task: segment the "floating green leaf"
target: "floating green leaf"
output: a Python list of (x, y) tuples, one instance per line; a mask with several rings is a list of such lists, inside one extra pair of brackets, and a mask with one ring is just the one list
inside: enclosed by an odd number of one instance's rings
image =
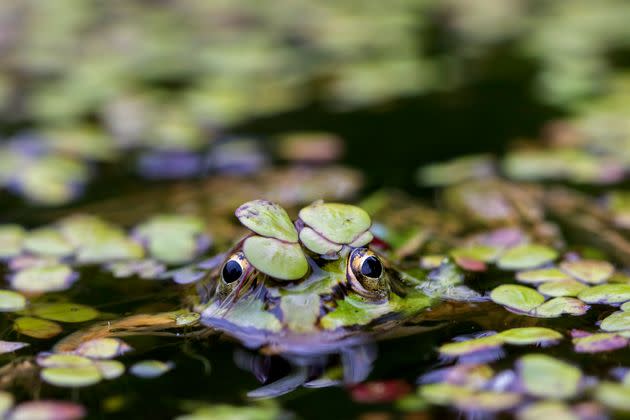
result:
[(94, 364), (101, 374), (103, 378), (109, 380), (117, 378), (121, 376), (125, 372), (125, 368), (124, 364), (116, 360), (98, 360), (94, 362)]
[(11, 279), (11, 286), (17, 290), (32, 293), (39, 293), (65, 290), (69, 288), (76, 279), (77, 276), (67, 264), (55, 263), (53, 264), (47, 264), (40, 266), (34, 266), (25, 268), (17, 272)]
[(566, 403), (560, 401), (548, 400), (543, 400), (528, 405), (523, 409), (519, 410), (517, 418), (520, 420), (536, 420), (543, 419), (566, 420), (579, 420), (579, 417), (574, 414)]
[(64, 353), (53, 353), (51, 354), (43, 354), (38, 356), (37, 361), (38, 364), (43, 367), (68, 367), (66, 368), (78, 367), (93, 366), (93, 361), (86, 357), (74, 354)]
[(452, 357), (458, 357), (477, 352), (500, 347), (504, 342), (498, 334), (482, 337), (469, 340), (449, 343), (440, 346), (439, 351), (441, 355)]
[(41, 420), (77, 420), (85, 417), (86, 411), (84, 407), (75, 403), (64, 401), (42, 400), (24, 402), (18, 405), (10, 414), (9, 420), (30, 420), (34, 419)]
[(551, 318), (558, 317), (564, 314), (579, 316), (585, 314), (590, 307), (576, 298), (566, 297), (558, 297), (550, 300), (533, 309), (530, 313), (530, 315), (543, 318)]
[(603, 319), (600, 325), (601, 329), (608, 332), (615, 332), (627, 330), (630, 330), (630, 312), (619, 311), (614, 313)]
[(76, 350), (76, 354), (86, 357), (96, 359), (109, 359), (123, 354), (131, 350), (131, 347), (121, 340), (116, 338), (98, 338), (82, 343)]
[(612, 382), (604, 381), (597, 385), (594, 393), (595, 399), (606, 406), (615, 410), (623, 411), (627, 412), (630, 411), (630, 387)]
[(172, 362), (164, 362), (156, 360), (147, 360), (138, 362), (131, 366), (130, 371), (133, 375), (144, 378), (155, 378), (160, 376), (171, 370), (174, 366)]
[(13, 405), (14, 403), (14, 399), (13, 395), (5, 391), (0, 391), (0, 418), (7, 418), (7, 414)]
[(98, 311), (88, 306), (72, 303), (55, 303), (51, 304), (47, 304), (35, 307), (33, 310), (33, 314), (41, 318), (57, 321), (71, 323), (83, 322), (95, 319), (99, 315)]
[(527, 393), (535, 397), (565, 399), (574, 397), (578, 392), (582, 375), (581, 371), (577, 368), (564, 362), (549, 356), (542, 354), (529, 354), (520, 358), (518, 362), (518, 372), (524, 387)]
[(603, 284), (586, 289), (578, 294), (578, 298), (586, 303), (613, 304), (630, 301), (630, 284)]
[(524, 327), (520, 328), (514, 328), (500, 332), (498, 336), (503, 342), (514, 345), (543, 344), (557, 341), (563, 338), (562, 334), (549, 328), (537, 327)]
[(266, 200), (253, 200), (242, 205), (236, 210), (235, 215), (242, 224), (259, 235), (266, 237), (277, 239), (281, 241), (294, 243), (298, 241), (298, 234), (293, 224), (286, 211), (279, 205)]
[(41, 378), (46, 382), (53, 385), (63, 387), (70, 387), (75, 388), (89, 386), (97, 383), (101, 381), (102, 377), (100, 370), (94, 365), (90, 365), (86, 366), (60, 367), (48, 367), (41, 370)]
[(557, 297), (568, 296), (577, 296), (581, 292), (588, 288), (585, 284), (578, 281), (571, 279), (566, 280), (552, 281), (543, 283), (538, 286), (538, 291), (543, 294), (547, 296)]
[(516, 279), (521, 282), (526, 283), (531, 283), (533, 284), (550, 282), (568, 280), (573, 279), (567, 274), (557, 268), (547, 268), (523, 271), (518, 272), (516, 275)]
[(7, 290), (0, 290), (0, 312), (12, 312), (19, 311), (25, 308), (27, 303), (26, 298), (19, 293)]
[(63, 257), (73, 254), (74, 248), (62, 235), (58, 230), (51, 228), (41, 228), (29, 232), (25, 238), (23, 244), (25, 250), (33, 254), (48, 256)]
[(532, 310), (543, 303), (545, 299), (540, 293), (531, 288), (519, 285), (513, 285), (501, 285), (495, 288), (491, 293), (490, 298), (496, 303), (521, 312), (528, 312)]
[(243, 244), (243, 252), (250, 263), (260, 271), (274, 278), (282, 280), (295, 280), (303, 277), (308, 272), (308, 264), (302, 249), (299, 244), (282, 242), (276, 239), (257, 236), (253, 236), (246, 239)]
[(22, 250), (24, 237), (25, 237), (25, 232), (23, 228), (17, 225), (0, 225), (0, 259), (9, 258), (20, 254)]
[(58, 324), (54, 322), (31, 317), (19, 317), (14, 322), (14, 328), (17, 332), (34, 338), (45, 339), (51, 338), (61, 333), (63, 328)]
[(572, 339), (575, 347), (575, 351), (581, 353), (596, 353), (614, 350), (628, 346), (628, 339), (624, 337), (611, 333), (598, 333)]
[(557, 252), (551, 248), (543, 245), (533, 244), (523, 244), (509, 249), (498, 259), (497, 264), (501, 269), (520, 270), (535, 268), (552, 261), (557, 258)]
[(568, 273), (570, 275), (584, 282), (592, 284), (598, 284), (604, 282), (611, 277), (614, 272), (614, 267), (609, 262), (597, 260), (578, 260), (576, 261), (565, 261), (560, 264), (561, 269)]

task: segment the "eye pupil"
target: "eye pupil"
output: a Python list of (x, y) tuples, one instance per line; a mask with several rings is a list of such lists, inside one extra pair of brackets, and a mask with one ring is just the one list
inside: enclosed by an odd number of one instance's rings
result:
[(374, 256), (370, 256), (365, 258), (361, 266), (361, 273), (365, 276), (373, 278), (379, 278), (382, 273), (382, 265), (380, 261)]
[(222, 277), (226, 283), (231, 283), (237, 280), (242, 276), (243, 270), (240, 264), (235, 261), (228, 261), (225, 265), (222, 271)]

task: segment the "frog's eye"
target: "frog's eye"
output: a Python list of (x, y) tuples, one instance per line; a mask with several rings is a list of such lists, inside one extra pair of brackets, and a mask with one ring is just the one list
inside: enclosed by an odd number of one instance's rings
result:
[(387, 290), (387, 285), (384, 278), (385, 271), (381, 260), (378, 255), (366, 248), (358, 248), (353, 250), (349, 257), (348, 272), (348, 277), (353, 288), (358, 293), (367, 297), (382, 298)]
[(225, 284), (230, 284), (241, 280), (244, 276), (250, 269), (250, 265), (248, 261), (242, 252), (238, 252), (234, 254), (225, 262), (221, 271), (221, 278)]

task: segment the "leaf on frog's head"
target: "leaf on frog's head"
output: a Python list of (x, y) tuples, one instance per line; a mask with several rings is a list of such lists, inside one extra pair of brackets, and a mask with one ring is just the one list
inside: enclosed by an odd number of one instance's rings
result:
[(357, 206), (335, 203), (326, 203), (319, 201), (301, 209), (299, 213), (299, 217), (303, 223), (325, 239), (331, 242), (342, 245), (349, 244), (353, 244), (353, 246), (362, 246), (368, 243), (371, 239), (370, 235), (364, 235), (371, 225), (371, 219), (367, 212)]
[(238, 207), (235, 213), (236, 216), (242, 224), (257, 234), (265, 237), (274, 238), (284, 242), (294, 243), (298, 241), (298, 233), (287, 213), (282, 207), (275, 203), (265, 200), (253, 200)]
[(301, 247), (298, 243), (287, 243), (270, 237), (252, 236), (243, 241), (243, 251), (248, 261), (258, 270), (278, 280), (295, 280), (303, 277), (308, 272), (308, 263)]
[(305, 227), (300, 230), (299, 237), (300, 240), (304, 246), (314, 253), (324, 255), (337, 253), (342, 249), (342, 245), (334, 243), (326, 239), (309, 227)]

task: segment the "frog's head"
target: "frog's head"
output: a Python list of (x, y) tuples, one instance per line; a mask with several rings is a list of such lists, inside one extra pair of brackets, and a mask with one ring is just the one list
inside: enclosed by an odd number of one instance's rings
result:
[(311, 353), (334, 350), (340, 346), (359, 342), (371, 335), (392, 326), (427, 307), (432, 300), (418, 289), (418, 281), (398, 270), (378, 252), (370, 248), (373, 237), (369, 230), (371, 224), (370, 217), (360, 208), (348, 205), (317, 202), (301, 210), (297, 221), (293, 224), (285, 211), (277, 205), (266, 201), (258, 200), (240, 206), (236, 213), (240, 221), (254, 232), (234, 246), (222, 264), (199, 287), (203, 307), (202, 323), (231, 335), (251, 347), (264, 347), (273, 352)]

